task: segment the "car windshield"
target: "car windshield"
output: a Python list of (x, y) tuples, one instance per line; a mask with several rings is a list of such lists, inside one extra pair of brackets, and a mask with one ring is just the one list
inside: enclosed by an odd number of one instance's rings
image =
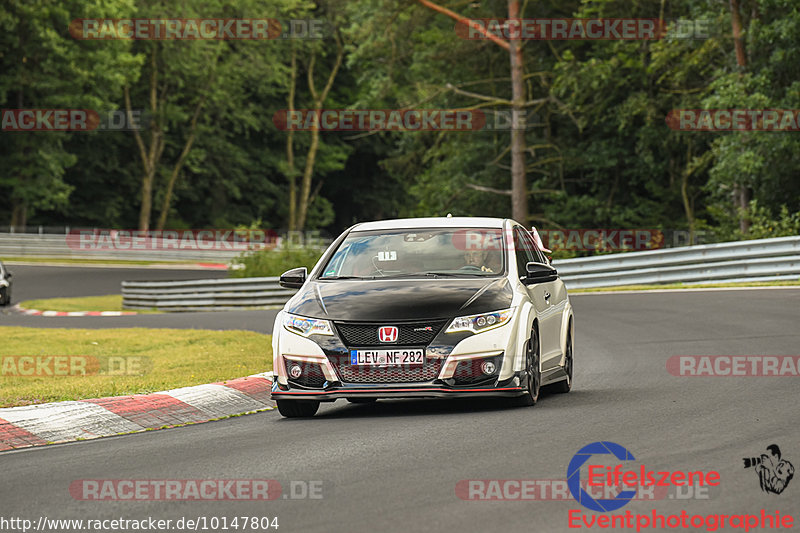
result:
[(426, 229), (351, 232), (338, 247), (321, 272), (320, 279), (373, 278), (396, 277), (470, 277), (483, 276), (490, 277), (505, 274), (505, 263), (502, 242), (502, 231), (498, 229), (460, 228), (430, 228)]

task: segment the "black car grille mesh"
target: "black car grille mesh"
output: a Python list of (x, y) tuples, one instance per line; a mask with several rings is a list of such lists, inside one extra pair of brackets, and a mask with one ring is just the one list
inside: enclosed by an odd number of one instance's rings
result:
[[(441, 320), (437, 321), (425, 321), (410, 323), (393, 323), (389, 322), (379, 323), (334, 323), (345, 344), (350, 347), (365, 346), (384, 346), (388, 345), (409, 346), (428, 346), (444, 326), (446, 321)], [(395, 326), (399, 328), (397, 341), (392, 343), (383, 343), (378, 340), (378, 329), (382, 326)]]
[[(289, 381), (294, 384), (304, 387), (321, 388), (325, 384), (326, 379), (319, 364), (313, 363), (285, 360), (286, 371)], [(294, 365), (299, 365), (303, 373), (297, 378), (291, 377), (290, 370)]]
[(370, 365), (351, 365), (349, 356), (345, 355), (334, 356), (328, 355), (329, 359), (340, 377), (343, 383), (388, 383), (421, 382), (432, 381), (438, 377), (442, 364), (442, 359), (427, 359), (423, 365), (414, 366), (406, 365), (396, 365), (381, 367)]

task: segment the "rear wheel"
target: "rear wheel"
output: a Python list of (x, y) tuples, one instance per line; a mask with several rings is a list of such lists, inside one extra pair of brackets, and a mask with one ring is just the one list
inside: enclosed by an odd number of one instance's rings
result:
[(521, 396), (512, 399), (512, 404), (516, 406), (532, 406), (536, 404), (538, 400), (541, 386), (541, 375), (539, 359), (539, 346), (538, 333), (535, 327), (531, 330), (531, 336), (527, 344), (526, 349), (525, 380), (526, 392)]
[(573, 352), (574, 348), (573, 343), (573, 336), (571, 328), (570, 328), (567, 339), (566, 346), (565, 360), (564, 361), (563, 369), (566, 374), (566, 379), (552, 385), (552, 391), (556, 393), (566, 393), (570, 392), (572, 386), (574, 361)]
[(354, 404), (364, 404), (373, 403), (378, 399), (374, 398), (346, 398), (347, 401)]
[(315, 400), (277, 400), (276, 402), (279, 411), (281, 415), (288, 418), (301, 417), (313, 417), (319, 409), (320, 402)]
[(9, 304), (10, 302), (10, 287), (0, 287), (0, 305), (4, 306)]

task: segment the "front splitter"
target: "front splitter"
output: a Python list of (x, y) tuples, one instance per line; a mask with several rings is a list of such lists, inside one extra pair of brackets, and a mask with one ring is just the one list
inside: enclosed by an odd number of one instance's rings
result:
[(511, 397), (518, 396), (524, 392), (523, 387), (471, 388), (423, 387), (383, 387), (371, 388), (357, 387), (315, 391), (309, 390), (303, 390), (273, 391), (270, 398), (274, 400), (289, 399), (295, 399), (318, 400), (323, 401), (344, 398), (444, 398), (471, 397)]

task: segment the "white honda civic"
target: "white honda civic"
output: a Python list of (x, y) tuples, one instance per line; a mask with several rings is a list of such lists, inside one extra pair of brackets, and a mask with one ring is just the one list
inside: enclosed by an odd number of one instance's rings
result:
[(274, 380), (272, 395), (282, 415), (289, 417), (313, 417), (321, 402), (343, 398), (353, 402), (369, 402), (384, 398), (425, 398), (491, 396), (507, 397), (513, 405), (535, 405), (543, 385), (557, 392), (567, 392), (572, 388), (574, 327), (573, 312), (564, 284), (551, 264), (535, 228), (530, 231), (511, 219), (449, 217), (390, 220), (356, 224), (336, 239), (309, 273), (305, 267), (293, 269), (281, 275), (281, 286), (299, 289), (277, 316), (273, 332)]

